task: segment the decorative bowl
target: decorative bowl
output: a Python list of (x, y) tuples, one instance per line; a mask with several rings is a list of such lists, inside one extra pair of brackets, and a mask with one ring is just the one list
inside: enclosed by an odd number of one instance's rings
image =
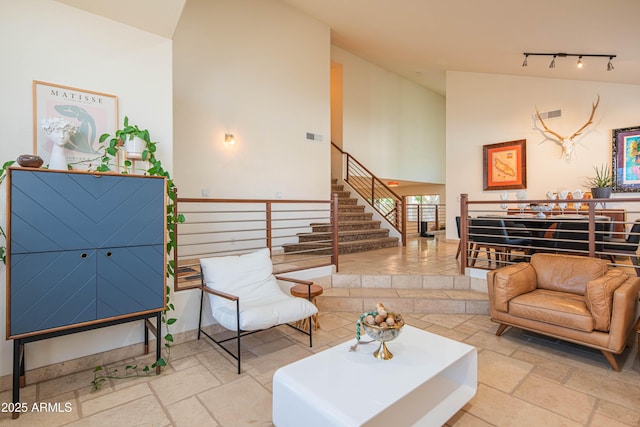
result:
[(369, 324), (363, 321), (362, 326), (367, 335), (372, 339), (380, 342), (380, 346), (378, 348), (373, 354), (377, 359), (388, 360), (394, 356), (387, 348), (386, 343), (395, 339), (399, 336), (404, 325), (404, 321), (396, 323), (392, 326), (382, 326)]
[(536, 212), (537, 212), (536, 218), (546, 218), (546, 216), (544, 212), (548, 212), (552, 210), (552, 206), (546, 205), (530, 205), (530, 209)]
[(23, 154), (17, 158), (17, 162), (20, 166), (25, 167), (39, 168), (43, 163), (43, 159), (36, 155)]

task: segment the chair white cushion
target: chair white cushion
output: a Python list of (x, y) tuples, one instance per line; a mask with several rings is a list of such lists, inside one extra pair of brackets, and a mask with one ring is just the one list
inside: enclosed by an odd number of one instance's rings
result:
[[(317, 313), (317, 308), (306, 299), (289, 296), (283, 292), (272, 273), (272, 267), (269, 249), (264, 249), (242, 255), (208, 258), (200, 260), (204, 280), (207, 287), (239, 297), (240, 313), (240, 329), (246, 331), (265, 329), (270, 327), (303, 319)], [(236, 309), (235, 302), (209, 294), (213, 318), (224, 327), (230, 330), (237, 330)]]

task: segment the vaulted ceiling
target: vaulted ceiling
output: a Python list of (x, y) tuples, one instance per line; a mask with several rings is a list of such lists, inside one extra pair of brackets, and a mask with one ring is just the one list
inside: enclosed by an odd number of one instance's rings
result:
[[(640, 84), (640, 31), (637, 23), (640, 12), (640, 0), (445, 0), (278, 0), (330, 26), (333, 44), (384, 68), (403, 76), (441, 94), (445, 94), (445, 71), (460, 71), (634, 84)], [(182, 11), (188, 0), (57, 0), (171, 39)], [(607, 71), (607, 58), (584, 58), (584, 68), (576, 69), (577, 58), (558, 58), (554, 69), (549, 68), (551, 57), (529, 57), (527, 67), (521, 67), (524, 52), (615, 54), (614, 70)]]

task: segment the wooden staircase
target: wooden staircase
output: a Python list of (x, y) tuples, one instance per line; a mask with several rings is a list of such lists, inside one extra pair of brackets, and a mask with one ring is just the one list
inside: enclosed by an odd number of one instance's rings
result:
[[(365, 212), (365, 206), (358, 204), (358, 199), (351, 197), (351, 191), (344, 191), (344, 186), (340, 184), (334, 179), (332, 183), (332, 193), (338, 193), (338, 240), (339, 254), (345, 254), (398, 246), (400, 240), (396, 237), (389, 237), (389, 229), (381, 228), (381, 221), (372, 219), (373, 214)], [(311, 223), (311, 233), (298, 233), (299, 242), (295, 244), (289, 244), (283, 245), (285, 254), (300, 251), (313, 251), (309, 253), (326, 255), (331, 253), (331, 242), (332, 236), (331, 224), (325, 223)]]

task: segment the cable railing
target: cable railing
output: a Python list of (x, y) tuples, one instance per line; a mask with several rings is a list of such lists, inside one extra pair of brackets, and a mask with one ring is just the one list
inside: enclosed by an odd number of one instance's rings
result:
[[(275, 274), (279, 274), (333, 265), (338, 268), (337, 195), (331, 200), (277, 200), (253, 199), (176, 198), (175, 211), (184, 216), (185, 222), (176, 224), (177, 250), (173, 252), (176, 274), (175, 290), (181, 290), (200, 286), (200, 273), (199, 258), (244, 254), (265, 247), (270, 249)], [(307, 240), (310, 235), (314, 236), (312, 240)], [(310, 233), (318, 228), (320, 232)]]
[(444, 230), (446, 222), (446, 204), (405, 203), (406, 207), (407, 227), (407, 235), (418, 233), (424, 236), (436, 231)]
[(535, 253), (546, 252), (595, 257), (607, 260), (611, 267), (623, 268), (627, 273), (640, 275), (637, 252), (640, 239), (640, 198), (602, 199), (523, 200), (507, 201), (469, 200), (467, 194), (461, 194), (461, 215), (457, 219), (460, 240), (461, 274), (465, 273), (467, 267), (493, 269), (506, 265), (528, 260)]
[(340, 152), (343, 156), (345, 164), (344, 180), (374, 209), (393, 227), (402, 235), (402, 244), (406, 245), (406, 217), (403, 198), (397, 194), (356, 159), (348, 153), (344, 151), (332, 142), (332, 146)]

